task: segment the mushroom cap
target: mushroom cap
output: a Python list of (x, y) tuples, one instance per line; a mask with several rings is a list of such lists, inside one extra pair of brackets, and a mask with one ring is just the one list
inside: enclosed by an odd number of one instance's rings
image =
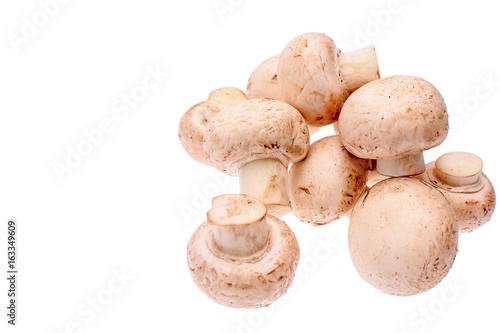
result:
[(356, 204), (351, 213), (348, 235), (349, 250), (354, 265), (361, 277), (374, 287), (387, 294), (403, 296), (415, 295), (433, 288), (447, 275), (453, 264), (457, 253), (458, 243), (458, 227), (453, 210), (447, 200), (436, 188), (415, 178), (402, 177), (400, 178), (389, 178), (376, 183)]
[(447, 110), (443, 97), (433, 85), (424, 79), (414, 76), (396, 75), (374, 80), (364, 85), (353, 92), (345, 102), (339, 117), (338, 126), (339, 133), (346, 148), (353, 154), (359, 157), (369, 159), (389, 159), (416, 154), (436, 146), (443, 142), (447, 135), (449, 127)]
[(246, 93), (249, 98), (269, 98), (283, 101), (285, 100), (281, 89), (278, 83), (277, 77), (278, 61), (279, 63), (280, 54), (268, 58), (261, 63), (251, 74), (247, 83)]
[(307, 123), (316, 126), (324, 126), (335, 122), (338, 118), (341, 108), (349, 93), (340, 73), (339, 55), (340, 51), (330, 37), (322, 33), (310, 32), (295, 37), (286, 45), (281, 54), (278, 65), (278, 82), (285, 97), (285, 101), (295, 107), (301, 112)]
[[(278, 83), (277, 77), (278, 66), (280, 55), (280, 53), (263, 61), (252, 73), (247, 84), (247, 94), (248, 98), (268, 98), (284, 101), (286, 101), (281, 88)], [(309, 133), (312, 135), (316, 133), (320, 130), (321, 126), (315, 126), (308, 124)]]
[(238, 175), (239, 169), (250, 161), (267, 158), (276, 158), (285, 166), (303, 159), (306, 155), (310, 144), (310, 137), (307, 125), (300, 113), (295, 108), (284, 102), (270, 99), (256, 98), (236, 103), (218, 112), (207, 125), (207, 129), (205, 133), (203, 146), (213, 166), (219, 170), (230, 175)]
[(480, 172), (478, 181), (475, 185), (455, 186), (450, 186), (442, 182), (436, 173), (435, 160), (426, 165), (426, 172), (414, 177), (424, 181), (436, 187), (446, 198), (451, 205), (455, 212), (460, 233), (472, 232), (482, 226), (490, 220), (495, 209), (496, 203), (496, 194), (493, 185), (487, 176), (482, 172)]
[(189, 241), (187, 249), (187, 260), (191, 275), (197, 286), (212, 300), (222, 305), (237, 308), (253, 308), (267, 306), (282, 296), (292, 284), (300, 254), (298, 243), (292, 230), (282, 220), (270, 215), (266, 215), (269, 231), (269, 240), (266, 249), (258, 254), (245, 257), (233, 257), (219, 251), (213, 243), (213, 235), (207, 222), (203, 223), (193, 234)]
[(358, 158), (349, 153), (342, 144), (341, 140), (338, 134), (322, 138), (312, 143), (305, 159), (291, 165), (289, 172), (289, 188), (292, 211), (296, 217), (302, 221), (317, 225), (323, 225), (345, 216), (364, 192), (366, 183), (365, 161)]
[(208, 158), (203, 149), (203, 137), (206, 127), (207, 121), (204, 114), (207, 107), (206, 102), (201, 102), (194, 105), (183, 114), (179, 122), (178, 133), (180, 142), (185, 151), (195, 160), (204, 164), (211, 166), (211, 163)]

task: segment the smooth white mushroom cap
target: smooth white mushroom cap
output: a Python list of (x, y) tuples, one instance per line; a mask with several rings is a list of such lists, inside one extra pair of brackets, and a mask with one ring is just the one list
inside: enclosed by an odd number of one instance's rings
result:
[(285, 101), (299, 110), (309, 124), (316, 126), (324, 126), (332, 123), (337, 120), (342, 106), (349, 94), (347, 87), (341, 77), (339, 57), (340, 51), (330, 37), (322, 33), (311, 32), (299, 35), (288, 42), (281, 54), (278, 65), (278, 82), (283, 92)]
[(292, 164), (289, 171), (289, 186), (291, 206), (293, 214), (302, 221), (316, 225), (324, 225), (345, 216), (365, 190), (366, 182), (366, 161), (358, 158), (349, 153), (342, 144), (339, 136), (335, 135), (322, 138), (311, 144), (308, 154), (304, 160)]
[(447, 275), (453, 264), (458, 250), (458, 227), (453, 209), (443, 195), (433, 186), (414, 178), (404, 177), (400, 178), (389, 178), (376, 183), (356, 204), (351, 213), (348, 235), (349, 250), (354, 265), (360, 276), (370, 284), (384, 293), (402, 296), (416, 295), (434, 287)]
[(208, 158), (203, 149), (203, 137), (206, 127), (207, 121), (204, 115), (207, 111), (207, 107), (206, 102), (201, 102), (194, 105), (183, 114), (180, 120), (178, 130), (178, 134), (180, 142), (185, 151), (195, 160), (206, 165), (212, 165)]
[(443, 98), (437, 89), (429, 82), (419, 77), (398, 75), (383, 78), (369, 82), (353, 92), (345, 102), (339, 117), (338, 126), (339, 133), (345, 146), (353, 154), (364, 159), (389, 159), (416, 154), (436, 146), (443, 142), (447, 135), (449, 129), (447, 109)]
[(290, 164), (301, 160), (306, 156), (310, 143), (310, 137), (307, 125), (300, 113), (292, 106), (284, 102), (270, 99), (256, 98), (236, 103), (218, 112), (207, 125), (207, 130), (204, 136), (204, 149), (213, 165), (219, 170), (231, 175), (237, 175), (241, 167), (251, 161), (260, 159), (273, 158), (279, 160), (286, 168)]

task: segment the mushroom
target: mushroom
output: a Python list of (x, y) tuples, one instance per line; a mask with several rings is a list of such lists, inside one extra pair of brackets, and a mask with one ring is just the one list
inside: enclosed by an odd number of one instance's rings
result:
[(198, 227), (189, 240), (187, 248), (187, 260), (191, 275), (197, 286), (212, 300), (222, 305), (237, 308), (249, 308), (264, 307), (272, 303), (285, 293), (293, 281), (300, 254), (298, 243), (292, 230), (282, 221), (276, 217), (266, 214), (266, 208), (259, 200), (244, 194), (226, 194), (215, 197), (207, 214), (207, 220)]
[(238, 101), (248, 99), (245, 93), (239, 89), (234, 87), (223, 87), (215, 90), (210, 93), (206, 101), (199, 102), (188, 109), (182, 116), (179, 123), (178, 132), (179, 139), (182, 146), (189, 156), (201, 163), (211, 165), (203, 150), (203, 135), (205, 131), (207, 123), (216, 113), (226, 106), (230, 105)]
[(278, 83), (284, 95), (285, 101), (299, 110), (308, 124), (316, 126), (323, 126), (334, 123), (338, 118), (343, 103), (350, 94), (364, 84), (380, 77), (375, 48), (371, 46), (358, 50), (349, 52), (341, 52), (330, 37), (323, 33), (309, 32), (297, 36), (287, 43), (281, 54), (278, 65), (277, 76)]
[(266, 59), (255, 68), (248, 79), (246, 93), (249, 98), (269, 98), (284, 101), (284, 96), (278, 83), (277, 74), (278, 65), (280, 54), (277, 54)]
[(435, 161), (428, 163), (426, 168), (426, 172), (416, 177), (425, 181), (434, 186), (443, 193), (454, 209), (456, 214), (460, 232), (464, 233), (473, 231), (482, 226), (490, 220), (496, 205), (496, 195), (492, 183), (482, 171), (483, 165), (482, 161), (477, 155), (467, 152), (460, 152), (456, 151), (447, 153), (442, 155)]
[(383, 175), (393, 177), (417, 175), (424, 172), (425, 166), (423, 151), (436, 146), (443, 142), (447, 135), (449, 127), (447, 110), (443, 98), (437, 89), (429, 82), (419, 77), (402, 75), (396, 75), (372, 81), (361, 87), (349, 96), (342, 109), (338, 123), (338, 129), (343, 143), (352, 154), (365, 159), (376, 159), (376, 170)]
[[(264, 60), (251, 74), (247, 83), (246, 93), (249, 98), (268, 98), (285, 101), (285, 98), (281, 89), (278, 83), (278, 77), (277, 73), (280, 54), (278, 54)], [(317, 133), (321, 127), (315, 126), (308, 124), (309, 131), (310, 135)]]
[(289, 199), (287, 178), (289, 164), (300, 161), (306, 156), (310, 143), (308, 128), (302, 116), (296, 109), (284, 102), (270, 99), (253, 98), (236, 103), (219, 111), (208, 124), (204, 139), (204, 150), (208, 156), (212, 165), (219, 170), (233, 176), (239, 175), (240, 192), (254, 197), (263, 202), (267, 207), (269, 214), (278, 216), (283, 216), (291, 211)]
[(351, 213), (348, 234), (348, 246), (355, 269), (365, 281), (382, 292), (393, 295), (408, 296), (419, 294), (434, 287), (447, 275), (453, 264), (458, 250), (458, 228), (453, 209), (441, 192), (434, 187), (417, 179), (406, 177), (385, 179), (374, 185), (356, 204)]
[(291, 205), (293, 214), (302, 221), (315, 225), (322, 225), (327, 224), (346, 215), (358, 199), (364, 192), (366, 184), (366, 171), (369, 162), (356, 157), (349, 153), (342, 144), (339, 135), (333, 135), (322, 138), (312, 143), (306, 158), (291, 165), (289, 172), (289, 181)]

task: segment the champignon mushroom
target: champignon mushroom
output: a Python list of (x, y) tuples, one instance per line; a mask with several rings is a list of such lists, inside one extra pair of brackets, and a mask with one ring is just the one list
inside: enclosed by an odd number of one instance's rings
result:
[(187, 248), (187, 260), (191, 275), (195, 283), (210, 299), (224, 306), (239, 308), (253, 308), (267, 306), (283, 295), (289, 288), (293, 280), (300, 254), (298, 243), (292, 230), (282, 220), (270, 215), (266, 215), (266, 207), (258, 200), (250, 196), (242, 194), (226, 194), (215, 197), (207, 214), (207, 221), (200, 225), (190, 238)]
[(392, 177), (416, 175), (424, 172), (425, 166), (423, 151), (436, 146), (443, 142), (447, 135), (449, 127), (447, 109), (443, 98), (437, 89), (429, 82), (419, 77), (402, 75), (396, 75), (372, 81), (359, 88), (349, 96), (342, 109), (338, 123), (338, 129), (343, 143), (352, 154), (365, 159), (376, 159), (376, 170), (383, 175)]
[(278, 65), (280, 54), (277, 54), (266, 59), (255, 68), (248, 80), (246, 89), (246, 93), (249, 98), (269, 98), (284, 101), (284, 97), (281, 89), (278, 83), (277, 74)]
[(447, 275), (453, 264), (457, 253), (458, 243), (458, 228), (453, 209), (443, 195), (434, 187), (417, 179), (406, 177), (388, 178), (374, 185), (356, 204), (351, 213), (348, 234), (348, 244), (351, 257), (355, 268), (362, 278), (379, 290), (388, 294), (402, 296), (416, 295), (434, 287)]
[(199, 102), (188, 109), (182, 116), (179, 123), (178, 132), (179, 139), (182, 146), (189, 156), (201, 163), (211, 165), (203, 150), (203, 135), (205, 131), (207, 122), (219, 111), (226, 106), (242, 100), (248, 99), (245, 93), (239, 89), (234, 87), (223, 87), (215, 90), (210, 93), (206, 101)]
[(300, 111), (308, 124), (316, 126), (324, 126), (337, 121), (342, 105), (350, 93), (366, 83), (379, 78), (379, 71), (375, 48), (371, 46), (353, 52), (341, 52), (330, 37), (323, 33), (309, 32), (297, 36), (287, 43), (279, 59), (277, 74), (277, 79), (286, 101)]
[(416, 177), (425, 181), (434, 186), (443, 193), (454, 209), (457, 217), (460, 232), (470, 232), (482, 226), (490, 220), (496, 205), (496, 195), (492, 183), (482, 171), (483, 165), (482, 161), (477, 155), (467, 152), (460, 152), (456, 151), (447, 153), (442, 155), (435, 161), (428, 163), (426, 168), (426, 172)]
[[(285, 101), (285, 98), (280, 86), (279, 86), (277, 77), (278, 65), (280, 54), (278, 54), (264, 60), (251, 74), (248, 80), (246, 92), (248, 98), (268, 98)], [(309, 132), (311, 136), (319, 131), (321, 127), (308, 124)]]
[(240, 192), (253, 196), (264, 203), (271, 215), (282, 216), (291, 211), (290, 207), (287, 177), (289, 164), (302, 160), (306, 156), (310, 143), (308, 128), (302, 116), (296, 109), (284, 102), (276, 100), (255, 98), (239, 102), (223, 109), (208, 123), (204, 138), (204, 149), (214, 167), (221, 171), (233, 176), (238, 175), (240, 184)]
[(327, 224), (346, 215), (358, 199), (365, 192), (367, 161), (356, 157), (349, 153), (342, 144), (339, 135), (334, 135), (322, 138), (312, 143), (306, 158), (291, 165), (289, 172), (289, 182), (291, 205), (293, 214), (302, 221), (315, 225), (322, 225)]

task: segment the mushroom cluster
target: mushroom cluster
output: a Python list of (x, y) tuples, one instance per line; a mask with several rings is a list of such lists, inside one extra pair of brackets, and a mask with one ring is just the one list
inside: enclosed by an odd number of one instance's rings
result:
[[(214, 197), (206, 218), (192, 234), (187, 247), (188, 266), (195, 284), (212, 300), (225, 306), (249, 308), (267, 306), (286, 293), (293, 280), (300, 255), (299, 244), (293, 231), (281, 218), (290, 213), (302, 222), (315, 226), (326, 225), (344, 218), (349, 222), (348, 246), (353, 265), (361, 278), (381, 292), (393, 295), (408, 296), (425, 292), (439, 284), (451, 269), (458, 252), (459, 233), (475, 231), (491, 219), (497, 201), (493, 186), (482, 170), (482, 159), (469, 152), (450, 152), (427, 164), (423, 152), (440, 145), (449, 133), (447, 106), (437, 87), (420, 77), (405, 74), (381, 77), (374, 45), (352, 52), (340, 52), (332, 38), (323, 33), (309, 32), (297, 36), (284, 45), (282, 52), (265, 59), (250, 73), (245, 90), (229, 86), (212, 90), (206, 99), (191, 106), (179, 121), (179, 141), (188, 154), (197, 161), (240, 180), (240, 193), (230, 193)], [(326, 125), (335, 134), (312, 139)]]

